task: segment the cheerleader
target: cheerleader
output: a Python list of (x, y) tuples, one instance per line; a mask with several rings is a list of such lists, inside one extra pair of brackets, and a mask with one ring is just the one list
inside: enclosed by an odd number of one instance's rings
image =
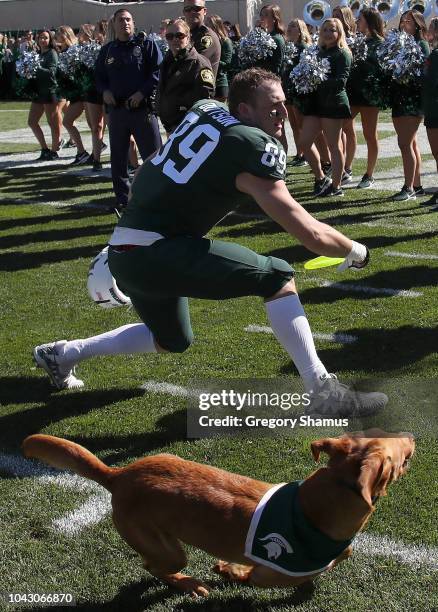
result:
[[(89, 155), (84, 147), (81, 136), (74, 122), (84, 112), (84, 102), (81, 100), (79, 92), (73, 90), (72, 93), (66, 93), (69, 97), (68, 101), (63, 106), (63, 111), (64, 115), (63, 124), (69, 134), (71, 140), (77, 148), (77, 153), (74, 160), (70, 165), (79, 165), (87, 163)], [(65, 52), (68, 48), (81, 42), (89, 42), (89, 36), (90, 32), (88, 24), (82, 25), (79, 34), (79, 38), (76, 37), (71, 27), (64, 25), (57, 28), (56, 37), (61, 52)]]
[[(349, 75), (351, 63), (351, 53), (347, 45), (343, 28), (339, 19), (332, 18), (324, 21), (320, 30), (318, 45), (320, 49), (318, 57), (328, 59), (330, 66), (330, 71), (326, 80), (322, 82), (315, 92), (309, 96), (311, 102), (303, 112), (303, 122), (301, 134), (301, 144), (306, 158), (310, 165), (315, 176), (314, 196), (344, 196), (343, 192), (340, 186), (344, 168), (344, 156), (342, 144), (342, 132), (343, 120), (351, 117), (350, 107), (345, 87)], [(319, 154), (313, 144), (321, 130), (325, 137), (331, 154), (332, 174), (332, 181), (325, 175), (321, 167)]]
[[(384, 23), (380, 13), (374, 8), (364, 7), (360, 12), (357, 24), (358, 31), (365, 36), (365, 40), (367, 47), (367, 55), (366, 60), (361, 62), (352, 69), (348, 85), (349, 98), (353, 120), (360, 113), (364, 137), (367, 145), (367, 169), (357, 187), (361, 189), (370, 188), (375, 182), (373, 175), (378, 156), (378, 134), (377, 130), (379, 109), (378, 100), (370, 100), (367, 89), (369, 80), (373, 78), (377, 84), (382, 75), (377, 55), (377, 51), (384, 38)], [(346, 154), (346, 168), (350, 167), (355, 156), (356, 148), (356, 141), (352, 147), (348, 148)]]
[[(103, 136), (105, 125), (105, 120), (102, 94), (98, 92), (93, 81), (93, 86), (86, 92), (85, 101), (86, 114), (90, 124), (92, 137), (92, 153), (88, 159), (88, 163), (92, 163), (94, 171), (99, 171), (103, 168), (100, 159), (102, 150), (107, 147), (103, 142)], [(107, 34), (108, 24), (107, 20), (102, 20), (95, 24), (93, 35), (94, 39), (98, 44), (103, 45)]]
[[(424, 121), (431, 150), (436, 162), (438, 172), (438, 18), (436, 17), (431, 20), (428, 31), (428, 39), (432, 51), (425, 65), (422, 94), (422, 104), (424, 112)], [(429, 205), (438, 206), (438, 192), (435, 192), (432, 197), (424, 204)]]
[(221, 46), (221, 53), (216, 80), (215, 99), (222, 102), (226, 102), (228, 95), (229, 85), (227, 73), (231, 65), (233, 54), (233, 46), (226, 29), (219, 15), (208, 15), (206, 19), (206, 25), (212, 29), (218, 36)]
[[(36, 77), (37, 97), (31, 104), (28, 117), (28, 125), (33, 132), (41, 148), (41, 153), (38, 160), (46, 161), (58, 159), (58, 151), (60, 147), (61, 121), (61, 117), (57, 92), (56, 74), (58, 59), (58, 55), (55, 49), (55, 42), (52, 34), (48, 31), (39, 31), (36, 41), (40, 52), (41, 66), (38, 70)], [(52, 141), (50, 150), (47, 146), (44, 134), (39, 124), (39, 122), (44, 112), (51, 130)]]
[[(343, 126), (343, 132), (342, 139), (345, 157), (345, 166), (343, 175), (341, 181), (341, 185), (345, 185), (352, 182), (352, 172), (351, 167), (357, 144), (357, 140), (354, 125), (353, 118), (344, 119)], [(333, 9), (333, 17), (339, 19), (342, 24), (347, 42), (351, 39), (355, 37), (357, 28), (355, 19), (351, 9), (347, 6), (338, 6)]]
[[(404, 184), (401, 190), (393, 196), (393, 201), (402, 201), (412, 199), (425, 194), (421, 182), (421, 157), (416, 136), (423, 114), (421, 109), (420, 88), (417, 81), (409, 85), (401, 85), (393, 81), (391, 89), (392, 101), (392, 114), (393, 124), (397, 134), (398, 142), (402, 157), (404, 176)], [(419, 11), (409, 10), (402, 14), (398, 29), (414, 36), (426, 59), (429, 55), (429, 46), (425, 39), (426, 35), (426, 24), (423, 16)]]
[(281, 75), (284, 57), (285, 35), (285, 29), (282, 21), (280, 9), (279, 5), (269, 4), (262, 7), (260, 13), (260, 26), (270, 34), (274, 40), (277, 46), (273, 51), (272, 55), (265, 59), (255, 64), (255, 66), (263, 68), (272, 72), (277, 75)]
[(298, 167), (308, 165), (299, 146), (300, 138), (300, 134), (303, 118), (301, 110), (300, 97), (296, 95), (290, 85), (290, 73), (294, 67), (298, 64), (302, 51), (309, 46), (312, 42), (308, 29), (304, 21), (300, 19), (294, 19), (287, 25), (286, 40), (294, 44), (299, 51), (296, 57), (293, 58), (292, 64), (286, 64), (283, 69), (283, 88), (286, 95), (286, 106), (288, 113), (289, 120), (293, 133), (294, 139), (297, 149), (297, 154), (293, 157), (291, 165)]
[(229, 22), (224, 22), (224, 24), (230, 24), (226, 26), (228, 32), (228, 36), (231, 41), (232, 45), (232, 57), (228, 71), (227, 76), (230, 85), (235, 75), (239, 73), (241, 69), (240, 67), (239, 56), (238, 57), (239, 44), (242, 37), (240, 30), (239, 24), (232, 24)]

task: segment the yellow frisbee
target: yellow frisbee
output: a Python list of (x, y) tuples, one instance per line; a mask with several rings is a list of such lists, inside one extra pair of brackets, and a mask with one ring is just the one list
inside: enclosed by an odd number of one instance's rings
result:
[(308, 270), (313, 270), (332, 266), (340, 264), (344, 261), (345, 258), (320, 256), (305, 262), (304, 268)]

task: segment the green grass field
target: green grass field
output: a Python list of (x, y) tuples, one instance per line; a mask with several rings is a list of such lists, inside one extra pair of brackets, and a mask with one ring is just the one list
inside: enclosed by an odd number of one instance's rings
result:
[[(370, 550), (358, 549), (352, 558), (316, 581), (313, 589), (254, 589), (225, 583), (210, 571), (214, 560), (198, 550), (190, 550), (188, 571), (213, 586), (208, 600), (195, 600), (182, 596), (146, 574), (137, 555), (119, 537), (108, 514), (70, 535), (58, 526), (60, 517), (70, 526), (93, 511), (92, 497), (102, 494), (42, 478), (19, 459), (23, 437), (38, 432), (66, 437), (86, 446), (110, 465), (123, 465), (144, 455), (166, 451), (274, 483), (306, 477), (315, 467), (310, 454), (310, 442), (320, 436), (311, 431), (295, 436), (256, 437), (250, 434), (197, 440), (186, 438), (186, 399), (140, 389), (147, 380), (186, 386), (208, 380), (269, 379), (271, 385), (297, 385), (298, 376), (291, 361), (270, 334), (245, 332), (247, 325), (268, 326), (262, 301), (252, 298), (218, 302), (191, 300), (191, 312), (196, 341), (186, 354), (100, 358), (81, 363), (78, 374), (86, 382), (85, 390), (54, 392), (46, 376), (32, 364), (31, 352), (34, 345), (58, 339), (84, 338), (139, 319), (131, 309), (102, 310), (89, 300), (85, 284), (90, 260), (104, 247), (117, 219), (105, 209), (112, 201), (111, 181), (98, 177), (81, 177), (67, 173), (65, 166), (22, 166), (7, 162), (6, 153), (37, 150), (35, 145), (4, 141), (0, 144), (0, 269), (2, 293), (0, 304), (0, 552), (0, 593), (73, 593), (79, 609), (94, 611), (192, 611), (402, 612), (430, 612), (438, 610), (438, 533), (436, 525), (438, 500), (437, 391), (438, 366), (437, 357), (437, 214), (417, 201), (392, 202), (388, 191), (350, 189), (337, 201), (312, 198), (309, 169), (289, 169), (288, 184), (293, 196), (318, 218), (333, 225), (353, 239), (366, 243), (372, 252), (371, 264), (361, 272), (337, 274), (333, 267), (306, 273), (302, 264), (313, 256), (267, 218), (250, 217), (261, 213), (254, 205), (244, 208), (215, 227), (210, 237), (236, 241), (261, 253), (282, 257), (294, 265), (301, 297), (314, 332), (330, 334), (338, 332), (358, 337), (351, 345), (317, 340), (321, 360), (341, 378), (369, 379), (391, 391), (389, 409), (417, 434), (417, 451), (407, 476), (390, 487), (388, 496), (380, 500), (365, 532), (374, 538)], [(26, 112), (0, 112), (0, 132), (26, 128)], [(420, 293), (419, 297), (390, 296), (347, 290), (351, 284)], [(396, 150), (393, 158), (379, 160), (378, 170), (401, 167)], [(354, 166), (355, 178), (364, 174), (364, 160), (358, 159)], [(4, 103), (0, 110), (26, 109), (26, 104)], [(424, 255), (424, 259), (390, 256), (387, 252)], [(323, 281), (339, 282), (346, 290), (320, 286)], [(1, 602), (0, 610), (21, 609)], [(390, 554), (384, 549), (384, 538), (390, 539)], [(395, 556), (396, 542), (404, 552)]]

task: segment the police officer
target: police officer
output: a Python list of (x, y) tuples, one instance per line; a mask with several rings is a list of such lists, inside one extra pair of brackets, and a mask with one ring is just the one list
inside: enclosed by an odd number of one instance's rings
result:
[(189, 25), (182, 19), (177, 19), (167, 26), (166, 38), (170, 48), (163, 61), (160, 73), (160, 81), (158, 89), (158, 114), (167, 132), (172, 132), (195, 102), (201, 99), (213, 97), (215, 92), (215, 82), (210, 63), (207, 59), (198, 53), (191, 43)]
[(134, 22), (131, 14), (126, 9), (119, 9), (114, 15), (115, 40), (103, 46), (99, 54), (95, 69), (96, 85), (98, 90), (102, 92), (109, 116), (109, 133), (111, 148), (111, 166), (113, 185), (116, 198), (116, 208), (120, 210), (126, 206), (128, 200), (129, 184), (127, 168), (130, 136), (133, 135), (144, 160), (162, 145), (157, 119), (151, 112), (150, 99), (156, 89), (159, 78), (159, 69), (162, 59), (161, 51), (153, 41), (134, 37)]
[(218, 37), (214, 31), (207, 27), (204, 22), (207, 12), (205, 5), (205, 0), (184, 0), (184, 7), (183, 12), (191, 31), (191, 39), (196, 50), (210, 61), (211, 67), (216, 79), (221, 53), (221, 45)]

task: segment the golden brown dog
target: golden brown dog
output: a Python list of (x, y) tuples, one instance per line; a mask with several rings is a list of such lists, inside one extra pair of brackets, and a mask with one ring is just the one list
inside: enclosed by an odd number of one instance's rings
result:
[[(256, 509), (274, 485), (167, 454), (146, 457), (122, 468), (110, 468), (84, 448), (70, 441), (45, 435), (31, 435), (23, 443), (25, 456), (36, 458), (58, 468), (71, 470), (102, 485), (112, 493), (113, 521), (122, 538), (141, 555), (146, 569), (152, 574), (173, 586), (194, 596), (208, 594), (208, 586), (179, 572), (186, 566), (187, 558), (181, 543), (187, 543), (225, 561), (218, 561), (213, 570), (228, 578), (261, 587), (294, 586), (309, 580), (350, 556), (352, 547), (348, 545), (328, 564), (317, 571), (297, 572), (293, 575), (276, 570), (271, 562), (288, 548), (276, 532), (270, 533), (270, 545), (266, 545), (270, 561), (265, 564), (254, 562), (245, 552), (247, 537)], [(374, 500), (386, 493), (386, 485), (403, 475), (416, 446), (410, 434), (387, 434), (379, 430), (369, 430), (368, 432), (318, 440), (311, 444), (312, 455), (317, 462), (322, 451), (330, 456), (328, 465), (313, 472), (297, 489), (297, 503), (311, 533), (334, 545), (350, 540), (363, 528), (374, 510)]]

